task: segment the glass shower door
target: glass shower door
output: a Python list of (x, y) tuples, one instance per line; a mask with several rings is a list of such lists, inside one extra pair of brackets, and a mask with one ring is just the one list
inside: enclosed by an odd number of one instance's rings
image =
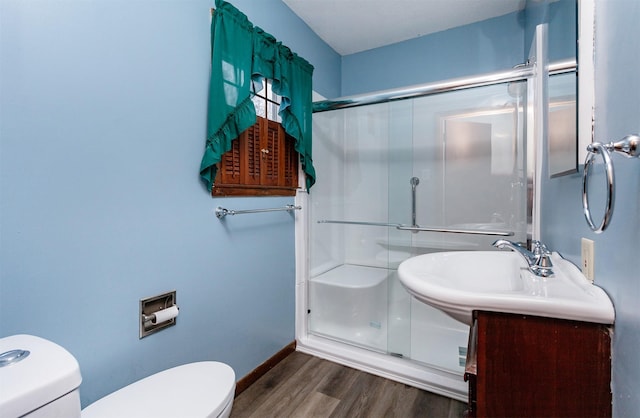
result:
[[(397, 266), (407, 258), (426, 253), (455, 250), (493, 250), (492, 242), (499, 237), (491, 234), (509, 232), (513, 241), (527, 240), (525, 116), (525, 83), (506, 83), (404, 100), (314, 114), (314, 162), (320, 175), (311, 195), (310, 263), (308, 324), (310, 333), (334, 340), (426, 364), (434, 368), (462, 374), (469, 327), (410, 297), (397, 278)], [(429, 228), (477, 233), (432, 232)], [(420, 231), (402, 230), (413, 226)]]
[(427, 229), (432, 228), (455, 231), (466, 230), (482, 234), (443, 232), (390, 230), (387, 245), (390, 274), (389, 287), (389, 352), (440, 369), (463, 373), (469, 328), (441, 312), (410, 297), (399, 283), (395, 270), (402, 260), (417, 255), (443, 251), (478, 250), (493, 250), (492, 243), (499, 237), (490, 233), (513, 233), (508, 239), (527, 242), (526, 190), (525, 103), (526, 83), (520, 82), (468, 89), (393, 103), (390, 108), (389, 177), (389, 222)]
[(388, 146), (388, 104), (382, 104), (314, 115), (314, 141), (318, 149), (314, 149), (316, 170), (328, 174), (319, 178), (312, 193), (311, 237), (311, 267), (309, 283), (309, 331), (314, 334), (383, 353), (387, 353), (388, 307), (388, 292), (387, 285), (389, 273), (387, 253), (383, 243), (388, 241)]

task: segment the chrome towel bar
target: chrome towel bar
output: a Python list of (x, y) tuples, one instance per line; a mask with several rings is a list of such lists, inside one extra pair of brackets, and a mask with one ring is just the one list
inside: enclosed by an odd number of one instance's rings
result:
[[(622, 154), (630, 158), (640, 158), (640, 136), (636, 135), (628, 135), (619, 141), (606, 144), (595, 142), (587, 146), (588, 153), (584, 164), (582, 197), (583, 209), (586, 220), (591, 230), (597, 233), (601, 233), (607, 228), (611, 221), (613, 213), (615, 200), (615, 182), (613, 162), (610, 154), (614, 152)], [(589, 208), (588, 195), (588, 180), (590, 169), (593, 164), (597, 154), (601, 154), (605, 167), (607, 190), (607, 197), (605, 211), (601, 223), (596, 226), (593, 220), (591, 212)]]
[(215, 208), (215, 213), (217, 218), (221, 219), (228, 215), (234, 215), (254, 213), (272, 212), (281, 211), (286, 211), (301, 210), (302, 208), (301, 206), (288, 205), (278, 208), (257, 209), (245, 210), (229, 210), (225, 208), (219, 207)]

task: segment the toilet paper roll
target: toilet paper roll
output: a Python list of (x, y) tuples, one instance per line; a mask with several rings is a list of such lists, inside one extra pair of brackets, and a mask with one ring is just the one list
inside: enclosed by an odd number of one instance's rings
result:
[(158, 311), (154, 313), (155, 317), (152, 321), (153, 325), (160, 323), (165, 322), (177, 317), (179, 313), (179, 309), (175, 304), (169, 308)]

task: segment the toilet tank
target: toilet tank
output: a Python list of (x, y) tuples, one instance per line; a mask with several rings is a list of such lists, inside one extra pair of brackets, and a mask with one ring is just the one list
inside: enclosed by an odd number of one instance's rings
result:
[(78, 389), (82, 380), (77, 360), (64, 348), (48, 340), (30, 335), (16, 335), (0, 338), (0, 399), (0, 418), (12, 418), (25, 416), (34, 417), (80, 417), (80, 402)]

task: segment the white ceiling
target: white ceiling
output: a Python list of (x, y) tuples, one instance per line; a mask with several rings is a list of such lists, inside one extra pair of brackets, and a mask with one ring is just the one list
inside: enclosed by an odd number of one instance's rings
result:
[(342, 56), (403, 41), (428, 34), (510, 13), (524, 8), (526, 0), (283, 0), (285, 4), (309, 26), (316, 34)]

